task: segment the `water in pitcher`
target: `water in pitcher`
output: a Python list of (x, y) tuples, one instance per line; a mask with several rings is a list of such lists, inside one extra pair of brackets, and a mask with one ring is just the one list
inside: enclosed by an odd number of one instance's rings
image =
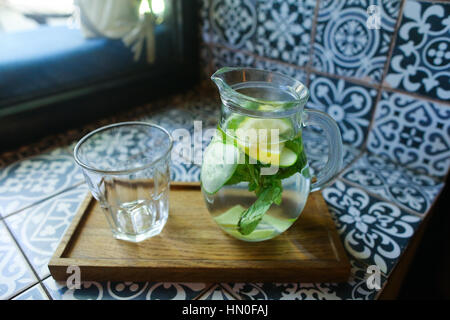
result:
[[(297, 117), (276, 118), (264, 117), (254, 117), (232, 112), (219, 126), (216, 134), (205, 151), (201, 174), (202, 190), (210, 213), (218, 225), (226, 232), (241, 240), (252, 241), (260, 241), (272, 238), (282, 233), (294, 223), (304, 208), (310, 189), (310, 181), (309, 170), (299, 127), (296, 123)], [(232, 89), (238, 92), (254, 98), (254, 102), (246, 102), (245, 109), (267, 112), (289, 107), (290, 101), (294, 101), (293, 97), (286, 91), (270, 85), (261, 86), (257, 84), (242, 83)], [(280, 105), (269, 101), (285, 101)]]

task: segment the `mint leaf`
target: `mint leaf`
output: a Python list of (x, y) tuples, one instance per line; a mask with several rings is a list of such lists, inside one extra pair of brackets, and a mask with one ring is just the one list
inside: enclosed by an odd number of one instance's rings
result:
[(282, 189), (275, 184), (272, 184), (267, 187), (263, 187), (262, 191), (260, 192), (257, 200), (246, 210), (242, 214), (239, 221), (238, 225), (238, 229), (241, 234), (247, 235), (254, 231), (257, 226), (261, 220), (263, 216), (274, 202), (281, 202), (281, 197)]
[(248, 172), (247, 168), (245, 164), (238, 164), (236, 169), (232, 177), (224, 184), (229, 185), (237, 184), (241, 182), (247, 182), (251, 179), (248, 173)]

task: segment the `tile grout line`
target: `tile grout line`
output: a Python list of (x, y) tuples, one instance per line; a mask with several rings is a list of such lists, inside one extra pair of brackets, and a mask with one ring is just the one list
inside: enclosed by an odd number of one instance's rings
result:
[[(257, 60), (261, 61), (265, 61), (278, 64), (298, 70), (306, 72), (309, 80), (311, 74), (317, 74), (321, 76), (332, 78), (338, 80), (343, 80), (353, 84), (367, 87), (372, 89), (377, 90), (377, 98), (381, 91), (388, 91), (401, 94), (429, 102), (441, 104), (450, 107), (450, 103), (444, 100), (440, 100), (435, 98), (429, 97), (383, 85), (381, 81), (377, 84), (356, 78), (333, 74), (332, 74), (318, 70), (313, 67), (295, 65), (290, 63), (257, 55), (245, 50), (235, 49), (223, 44), (210, 42), (204, 44), (211, 48), (225, 49), (235, 53), (242, 53), (251, 56)], [(306, 85), (309, 86), (308, 82)]]
[[(27, 264), (28, 267), (33, 274), (37, 282), (36, 281), (33, 285), (37, 283), (40, 283), (40, 278), (38, 274), (32, 265), (29, 259), (26, 255), (22, 248), (19, 244), (17, 240), (14, 236), (9, 227), (5, 222), (6, 221), (0, 221), (1, 224), (2, 222), (4, 226), (9, 234), (15, 245), (24, 259)], [(26, 290), (30, 288), (32, 286), (29, 286)], [(24, 292), (25, 290), (21, 291)]]
[[(367, 86), (376, 89), (379, 95), (382, 90), (392, 91), (413, 96), (414, 98), (421, 99), (435, 103), (439, 103), (450, 106), (450, 104), (445, 101), (415, 94), (409, 92), (388, 87), (383, 84), (386, 75), (389, 69), (390, 62), (396, 41), (397, 34), (401, 24), (403, 14), (403, 10), (406, 0), (402, 0), (400, 4), (399, 14), (395, 25), (392, 38), (384, 67), (381, 81), (376, 85), (373, 83), (355, 78), (331, 74), (317, 70), (312, 65), (312, 58), (314, 50), (315, 36), (317, 25), (317, 19), (320, 3), (320, 1), (318, 1), (315, 8), (313, 24), (311, 32), (311, 38), (308, 64), (305, 66), (300, 66), (287, 62), (282, 61), (280, 60), (267, 58), (245, 50), (232, 48), (225, 44), (214, 42), (212, 36), (210, 36), (209, 45), (224, 48), (236, 53), (242, 53), (253, 56), (256, 60), (265, 60), (271, 62), (276, 63), (304, 71), (307, 73), (307, 86), (311, 73), (316, 73), (321, 75), (344, 80), (360, 85)], [(212, 27), (209, 33), (213, 33)], [(376, 104), (380, 98), (378, 96), (376, 102)], [(439, 3), (441, 1), (435, 1)]]
[(293, 68), (297, 70), (306, 71), (306, 67), (302, 66), (295, 65), (287, 62), (258, 55), (252, 52), (245, 50), (233, 48), (226, 45), (220, 43), (208, 42), (207, 44), (211, 46), (211, 47), (215, 47), (221, 49), (225, 49), (230, 51), (234, 53), (241, 53), (252, 57), (256, 59), (256, 60), (269, 62), (279, 64), (288, 67)]
[[(44, 286), (41, 282), (42, 281), (39, 281), (18, 292), (9, 297), (8, 300), (12, 300), (17, 297), (21, 295), (34, 288), (35, 287), (39, 287), (43, 290), (45, 295), (46, 295), (49, 300), (54, 300), (50, 298)], [(40, 299), (38, 300), (42, 300), (44, 299)]]
[(423, 100), (432, 103), (440, 104), (446, 107), (450, 107), (450, 101), (442, 100), (427, 96), (423, 96), (419, 94), (413, 93), (415, 92), (410, 92), (399, 89), (386, 86), (382, 84), (381, 90), (401, 94), (412, 97), (413, 98)]
[(4, 300), (12, 300), (22, 294), (26, 292), (37, 285), (41, 284), (40, 283), (39, 281), (35, 282), (34, 282), (28, 285), (16, 292), (12, 294)]
[(391, 200), (377, 194), (372, 191), (369, 190), (363, 186), (348, 180), (340, 175), (339, 179), (342, 180), (346, 183), (354, 187), (357, 187), (363, 189), (369, 195), (377, 199), (394, 205), (407, 212), (408, 213), (416, 216), (423, 220), (424, 217), (426, 213), (422, 214), (419, 213), (409, 208), (405, 207), (401, 204), (398, 204)]
[(231, 290), (227, 290), (229, 289), (221, 284), (223, 283), (218, 283), (219, 287), (223, 290), (229, 294), (234, 298), (239, 301), (244, 300), (239, 294), (235, 293)]
[(398, 16), (392, 35), (391, 41), (388, 52), (386, 58), (385, 64), (383, 69), (383, 73), (381, 77), (380, 82), (377, 88), (377, 94), (376, 98), (374, 102), (372, 113), (370, 121), (368, 128), (368, 133), (363, 145), (364, 148), (367, 148), (367, 144), (369, 143), (369, 137), (374, 125), (376, 121), (376, 115), (378, 107), (379, 102), (380, 102), (383, 90), (383, 83), (388, 72), (390, 64), (393, 51), (395, 47), (398, 32), (401, 24), (403, 12), (404, 5), (406, 0), (401, 0)]
[[(447, 179), (447, 175), (450, 175), (450, 168), (447, 172), (445, 176), (441, 177), (436, 176), (422, 172), (414, 168), (402, 165), (402, 164), (390, 158), (387, 160), (401, 169), (409, 171), (415, 175), (422, 175), (433, 180), (436, 183), (445, 183), (446, 179)], [(372, 155), (377, 157), (386, 162), (386, 161), (382, 155), (372, 152), (366, 148), (365, 148), (363, 149), (362, 150), (362, 154), (359, 154), (358, 157), (359, 158), (365, 153), (368, 155)], [(352, 159), (352, 164), (354, 164), (354, 162)], [(347, 169), (350, 167), (348, 166), (345, 168)]]
[(355, 148), (358, 152), (358, 154), (356, 154), (354, 159), (353, 159), (345, 166), (340, 170), (336, 177), (338, 177), (345, 171), (355, 164), (364, 154), (366, 152), (365, 148), (361, 148), (361, 150), (359, 150)]
[(0, 220), (5, 220), (10, 217), (38, 205), (43, 203), (44, 202), (56, 197), (62, 194), (77, 188), (78, 187), (86, 183), (84, 182), (86, 181), (81, 181), (77, 183), (58, 192), (40, 199), (18, 210), (12, 212), (2, 217), (0, 217)]
[(390, 45), (387, 54), (382, 76), (380, 80), (380, 84), (382, 88), (383, 87), (383, 83), (388, 73), (393, 52), (396, 46), (397, 38), (398, 33), (402, 22), (404, 8), (406, 1), (407, 0), (401, 0), (398, 16), (393, 32)]
[(217, 283), (213, 283), (211, 284), (204, 289), (197, 295), (191, 300), (198, 300), (202, 297), (212, 288), (217, 285)]
[(448, 0), (416, 0), (416, 1), (424, 3), (432, 3), (447, 4), (449, 3)]
[(46, 294), (49, 300), (54, 300), (52, 296), (48, 290), (44, 283), (44, 281), (50, 278), (51, 276), (52, 275), (47, 275), (49, 276), (46, 276), (42, 279), (39, 281), (41, 285), (42, 288)]
[(318, 14), (321, 2), (321, 0), (316, 1), (316, 2), (312, 24), (311, 34), (311, 38), (309, 51), (308, 62), (306, 66), (307, 77), (306, 80), (306, 86), (309, 87), (310, 83), (310, 78), (312, 66), (312, 61), (314, 53), (315, 35), (316, 35), (317, 27)]
[(340, 75), (337, 75), (322, 71), (318, 70), (313, 67), (311, 67), (309, 71), (314, 74), (321, 75), (319, 76), (331, 78), (337, 80), (343, 80), (352, 84), (367, 87), (371, 89), (378, 90), (379, 88), (379, 84), (377, 84), (369, 82), (356, 78), (349, 77)]

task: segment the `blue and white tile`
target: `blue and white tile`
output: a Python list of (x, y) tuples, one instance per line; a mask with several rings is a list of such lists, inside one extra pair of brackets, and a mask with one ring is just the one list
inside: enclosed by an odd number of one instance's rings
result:
[(170, 169), (171, 177), (171, 181), (188, 182), (196, 182), (200, 181), (200, 174), (201, 166), (182, 159), (183, 162), (179, 162), (177, 163), (173, 162)]
[(254, 0), (211, 0), (209, 15), (210, 24), (213, 32), (212, 41), (235, 48), (243, 48), (248, 41), (256, 34), (257, 22), (257, 12), (255, 2)]
[[(357, 78), (364, 81), (377, 83), (381, 81), (395, 24), (399, 13), (401, 0), (371, 0), (353, 1), (328, 0), (320, 1), (320, 5), (317, 20), (312, 67), (319, 71), (342, 76)], [(379, 15), (380, 20), (373, 19)]]
[(345, 183), (338, 179), (333, 184), (322, 191), (324, 198), (328, 205), (345, 249), (350, 256), (368, 265), (376, 265), (386, 276), (390, 273), (402, 254), (421, 221), (418, 216), (407, 213), (392, 203), (375, 198), (362, 189)]
[(12, 300), (47, 300), (49, 299), (47, 295), (40, 284), (36, 284), (36, 285), (17, 296)]
[(49, 271), (47, 265), (50, 259), (57, 247), (62, 237), (69, 226), (80, 205), (88, 193), (88, 189), (85, 185), (81, 185), (75, 188), (11, 216), (5, 219), (6, 222), (14, 236), (38, 275), (41, 279), (48, 275)]
[(0, 221), (0, 300), (8, 299), (18, 292), (31, 285), (37, 281), (27, 262), (16, 245), (2, 221)]
[(235, 51), (222, 47), (214, 46), (212, 49), (212, 65), (214, 70), (217, 70), (223, 67), (255, 67), (255, 57), (249, 54), (242, 51)]
[(309, 59), (311, 36), (315, 8), (317, 1), (313, 0), (303, 0), (305, 1), (292, 0), (282, 1), (272, 0), (266, 1), (259, 1), (257, 5), (257, 26), (255, 34), (251, 39), (251, 41), (247, 41), (244, 48), (258, 55), (272, 59), (278, 60), (298, 66), (306, 66)]
[[(367, 280), (371, 274), (367, 273), (367, 266), (355, 260), (350, 260), (352, 266), (351, 271), (351, 276), (347, 282), (337, 283), (238, 283), (227, 283), (221, 284), (226, 288), (242, 298), (244, 300), (345, 300), (349, 299), (354, 300), (371, 300), (375, 299), (379, 291), (378, 289), (368, 289)], [(387, 279), (380, 273), (380, 287), (382, 288)]]
[(210, 9), (210, 21), (213, 32), (213, 42), (235, 49), (244, 50), (263, 57), (281, 61), (298, 66), (306, 66), (309, 58), (312, 26), (316, 1), (312, 0), (299, 1), (295, 0), (282, 1), (272, 0), (265, 1), (245, 0), (213, 0)]
[(168, 106), (166, 110), (159, 112), (153, 114), (141, 120), (150, 122), (159, 125), (163, 127), (169, 131), (176, 129), (186, 129), (188, 130), (193, 127), (194, 122), (195, 118), (193, 114), (187, 111), (177, 108), (176, 109), (176, 105)]
[[(202, 97), (199, 99), (192, 99), (192, 101), (185, 102), (181, 104), (178, 108), (183, 112), (187, 112), (192, 114), (193, 121), (199, 121), (202, 123), (198, 124), (202, 129), (206, 129), (212, 127), (216, 127), (220, 118), (221, 102), (218, 95), (213, 96), (215, 97)], [(196, 123), (194, 122), (191, 125), (190, 130), (192, 130)]]
[(60, 300), (191, 300), (199, 296), (208, 286), (203, 283), (191, 283), (147, 282), (82, 282), (79, 289), (69, 289), (64, 282), (55, 281), (51, 276), (43, 282), (53, 299)]
[(256, 59), (255, 63), (255, 67), (257, 68), (284, 74), (298, 80), (304, 84), (306, 84), (307, 78), (307, 74), (305, 70), (294, 67), (294, 66), (276, 62), (272, 60), (260, 59)]
[(65, 190), (83, 181), (83, 177), (81, 171), (76, 165), (71, 154), (64, 148), (58, 148), (48, 152), (21, 160), (1, 169), (0, 170), (0, 212), (5, 216)]
[(373, 127), (369, 135), (367, 148), (370, 152), (384, 156), (401, 165), (413, 169), (418, 172), (438, 177), (444, 177), (450, 165), (450, 108), (444, 105), (423, 100), (402, 94), (384, 91), (376, 109)]
[(222, 287), (219, 285), (213, 285), (213, 286), (199, 298), (199, 300), (236, 300), (235, 298)]
[(425, 214), (431, 206), (445, 184), (426, 175), (415, 173), (385, 158), (371, 154), (366, 152), (349, 168), (342, 174), (342, 178), (350, 182), (357, 184), (362, 188), (394, 202), (400, 207), (408, 209), (420, 214)]
[(199, 2), (199, 11), (198, 16), (199, 14), (200, 28), (199, 27), (200, 34), (200, 38), (202, 42), (209, 42), (211, 41), (210, 37), (210, 33), (211, 29), (209, 18), (209, 10), (211, 1), (209, 0), (202, 0), (200, 1)]
[(341, 132), (343, 142), (357, 148), (363, 145), (367, 136), (371, 118), (374, 110), (374, 106), (377, 93), (375, 89), (355, 84), (339, 79), (339, 80), (311, 74), (311, 81), (309, 86), (310, 94), (310, 99), (306, 107), (320, 110), (327, 113), (336, 120)]
[[(320, 171), (325, 165), (328, 159), (328, 144), (326, 140), (326, 136), (322, 133), (318, 131), (312, 130), (312, 127), (305, 127), (302, 132), (303, 142), (307, 156), (309, 166), (312, 170), (312, 173)], [(354, 161), (361, 152), (359, 149), (347, 144), (343, 144), (343, 161), (342, 165), (341, 170), (343, 170), (353, 161)]]
[(440, 2), (423, 2), (408, 0), (405, 4), (403, 15), (389, 69), (384, 84), (391, 87), (450, 102), (450, 3)]

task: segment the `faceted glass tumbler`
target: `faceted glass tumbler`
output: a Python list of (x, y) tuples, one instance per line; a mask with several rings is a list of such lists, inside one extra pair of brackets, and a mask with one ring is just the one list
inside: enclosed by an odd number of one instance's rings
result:
[(165, 129), (159, 126), (143, 122), (123, 122), (100, 128), (88, 134), (79, 141), (74, 150), (74, 156), (77, 163), (82, 169), (86, 181), (92, 194), (100, 203), (115, 238), (133, 242), (139, 242), (160, 233), (167, 221), (169, 208), (170, 156), (173, 143), (171, 136)]

